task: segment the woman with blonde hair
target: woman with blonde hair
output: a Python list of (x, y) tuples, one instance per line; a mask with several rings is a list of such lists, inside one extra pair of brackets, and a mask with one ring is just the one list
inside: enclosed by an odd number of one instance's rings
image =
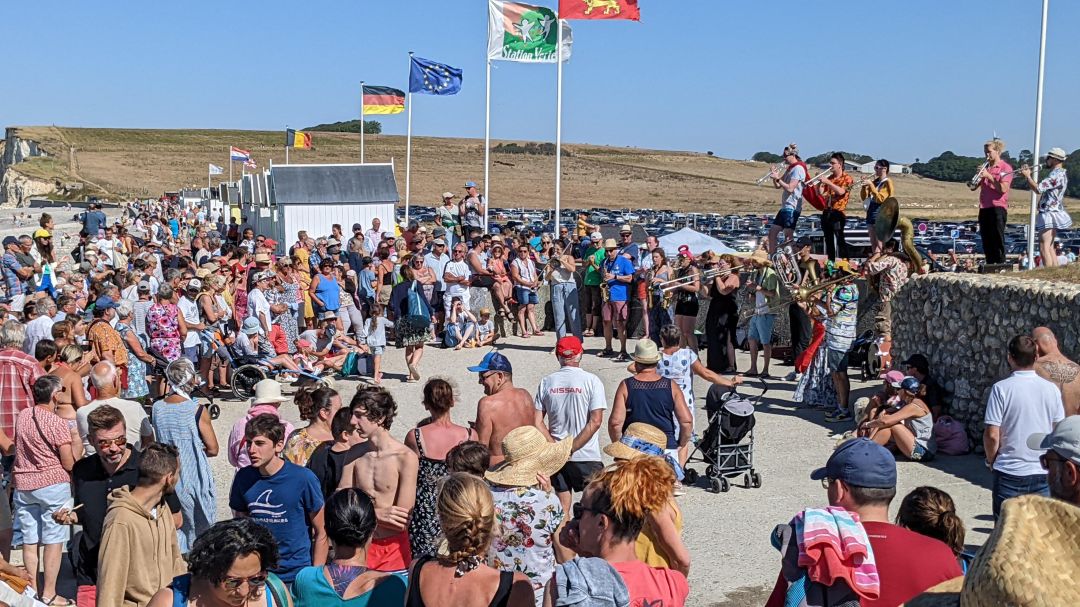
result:
[(520, 572), (499, 571), (487, 565), (485, 560), (494, 532), (495, 507), (490, 489), (481, 479), (470, 474), (457, 472), (447, 477), (441, 485), (436, 507), (447, 547), (446, 556), (425, 556), (417, 559), (411, 571), (406, 607), (423, 607), (427, 605), (453, 605), (461, 607), (531, 607), (535, 606), (533, 590), (528, 578)]

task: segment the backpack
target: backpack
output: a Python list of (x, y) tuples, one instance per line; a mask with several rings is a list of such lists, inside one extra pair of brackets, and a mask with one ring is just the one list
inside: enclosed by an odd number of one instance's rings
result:
[(970, 444), (963, 425), (951, 416), (942, 416), (935, 422), (932, 432), (933, 438), (936, 443), (938, 452), (947, 455), (962, 455), (968, 453), (970, 449)]

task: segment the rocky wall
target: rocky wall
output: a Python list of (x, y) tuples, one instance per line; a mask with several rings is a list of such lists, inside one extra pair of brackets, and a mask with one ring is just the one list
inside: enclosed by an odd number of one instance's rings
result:
[(1037, 326), (1049, 326), (1057, 335), (1062, 352), (1075, 361), (1080, 354), (1080, 285), (1025, 279), (1004, 275), (942, 274), (917, 277), (901, 290), (893, 304), (894, 360), (901, 361), (913, 353), (924, 353), (931, 361), (931, 375), (947, 392), (950, 414), (965, 424), (971, 438), (980, 444), (986, 400), (993, 384), (1009, 374), (1006, 349), (1009, 340), (1017, 334), (1029, 334)]

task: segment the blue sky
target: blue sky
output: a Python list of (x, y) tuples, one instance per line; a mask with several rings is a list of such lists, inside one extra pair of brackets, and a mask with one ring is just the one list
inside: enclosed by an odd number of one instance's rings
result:
[[(575, 54), (564, 70), (564, 141), (713, 152), (723, 157), (744, 158), (760, 150), (777, 151), (792, 140), (807, 154), (843, 148), (900, 161), (925, 160), (947, 149), (974, 156), (995, 130), (1014, 154), (1033, 143), (1040, 0), (942, 0), (798, 2), (785, 0), (759, 2), (640, 0), (643, 22), (574, 22)], [(416, 135), (483, 137), (487, 0), (403, 0), (211, 2), (90, 2), (42, 0), (31, 3), (4, 2), (0, 16), (5, 25), (5, 88), (0, 105), (0, 123), (108, 127), (276, 129), (358, 117), (358, 81), (407, 88), (407, 51), (464, 69), (465, 86), (457, 97), (417, 97), (413, 115)], [(494, 138), (554, 141), (556, 66), (495, 62), (493, 72), (492, 126)], [(1055, 0), (1050, 9), (1042, 147), (1080, 148), (1080, 125), (1072, 111), (1080, 94), (1075, 64), (1080, 44), (1073, 31), (1080, 20), (1080, 1)], [(382, 117), (385, 132), (405, 134), (405, 116)]]

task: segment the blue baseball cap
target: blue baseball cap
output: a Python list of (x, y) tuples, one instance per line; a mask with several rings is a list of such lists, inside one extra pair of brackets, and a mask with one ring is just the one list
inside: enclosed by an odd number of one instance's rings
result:
[(470, 188), (477, 187), (476, 183), (472, 181), (467, 181), (464, 187), (466, 188)]
[(117, 306), (116, 302), (110, 297), (103, 295), (98, 298), (95, 302), (95, 309), (107, 309), (116, 308)]
[(867, 438), (856, 438), (845, 443), (835, 450), (828, 460), (825, 467), (814, 470), (809, 477), (813, 480), (820, 480), (827, 478), (841, 480), (848, 484), (868, 488), (895, 488), (897, 479), (895, 458), (888, 450)]
[(481, 373), (491, 371), (496, 371), (508, 373), (512, 373), (512, 367), (510, 361), (503, 355), (497, 352), (493, 351), (484, 356), (479, 365), (468, 367), (468, 371), (477, 373)]

